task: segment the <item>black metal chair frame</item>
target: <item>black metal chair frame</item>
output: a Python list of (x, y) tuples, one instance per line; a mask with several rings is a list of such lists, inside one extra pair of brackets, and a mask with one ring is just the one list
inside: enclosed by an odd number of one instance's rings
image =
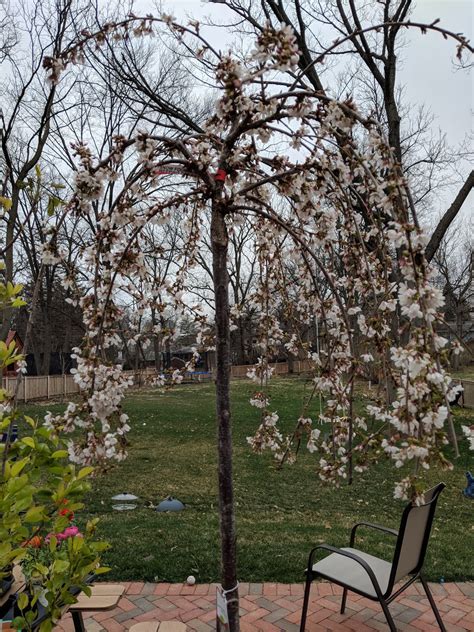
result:
[[(300, 632), (305, 632), (305, 628), (312, 581), (318, 576), (327, 579), (343, 588), (343, 592), (340, 612), (344, 615), (348, 590), (380, 603), (391, 632), (397, 632), (397, 629), (387, 606), (395, 599), (408, 587), (419, 578), (427, 596), (439, 627), (442, 632), (447, 632), (445, 628), (432, 594), (426, 581), (421, 573), (428, 544), (437, 501), (440, 493), (445, 487), (445, 483), (441, 483), (435, 488), (432, 499), (423, 506), (431, 505), (420, 553), (419, 561), (415, 568), (409, 573), (410, 578), (402, 587), (392, 594), (404, 536), (409, 514), (414, 507), (411, 503), (407, 505), (402, 515), (399, 531), (379, 525), (366, 522), (359, 522), (352, 527), (350, 539), (350, 548), (354, 546), (357, 530), (360, 526), (381, 531), (397, 537), (390, 576), (386, 591), (383, 594), (372, 568), (366, 561), (352, 552), (343, 550), (326, 544), (322, 544), (315, 547), (310, 552), (307, 570)], [(321, 550), (347, 557), (356, 562), (363, 567), (372, 583), (376, 596), (358, 590), (323, 574), (313, 571), (315, 553)]]

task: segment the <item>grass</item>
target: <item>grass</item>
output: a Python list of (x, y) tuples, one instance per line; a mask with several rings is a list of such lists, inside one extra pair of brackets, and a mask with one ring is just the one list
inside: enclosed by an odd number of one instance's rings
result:
[[(198, 582), (216, 581), (219, 576), (219, 558), (214, 401), (213, 384), (182, 386), (167, 392), (149, 390), (132, 392), (125, 402), (125, 409), (132, 419), (130, 458), (96, 481), (83, 517), (101, 517), (99, 534), (113, 544), (104, 561), (112, 568), (109, 579), (182, 582), (189, 574), (195, 575)], [(239, 578), (243, 581), (271, 581), (292, 582), (302, 580), (308, 552), (312, 546), (325, 541), (337, 546), (347, 546), (350, 525), (361, 519), (396, 527), (404, 504), (393, 499), (393, 483), (401, 474), (384, 461), (368, 473), (357, 476), (354, 485), (337, 488), (324, 486), (315, 472), (315, 456), (303, 451), (296, 464), (277, 470), (270, 455), (258, 456), (251, 453), (246, 440), (258, 424), (258, 412), (247, 403), (254, 386), (246, 381), (235, 381), (232, 386), (235, 462), (235, 494), (238, 535)], [(427, 485), (443, 479), (447, 484), (439, 503), (426, 566), (427, 576), (432, 580), (473, 580), (472, 547), (474, 502), (464, 498), (460, 491), (465, 485), (464, 472), (469, 459), (465, 440), (461, 441), (463, 453), (451, 473), (428, 472)], [(305, 387), (303, 379), (275, 379), (272, 388), (272, 404), (279, 413), (284, 426), (290, 430), (298, 413)], [(140, 508), (131, 512), (114, 512), (110, 496), (123, 491), (131, 492), (140, 497)], [(376, 554), (389, 556), (389, 545), (377, 536), (361, 532), (359, 544)], [(188, 506), (180, 513), (158, 513), (151, 508), (168, 495), (176, 496)], [(456, 422), (474, 423), (474, 411), (458, 410)], [(61, 405), (27, 407), (30, 415), (50, 409), (58, 411)], [(474, 468), (474, 454), (469, 464)]]
[(453, 378), (469, 380), (474, 380), (474, 368), (473, 364), (468, 366), (463, 367), (457, 371), (455, 371), (451, 372)]

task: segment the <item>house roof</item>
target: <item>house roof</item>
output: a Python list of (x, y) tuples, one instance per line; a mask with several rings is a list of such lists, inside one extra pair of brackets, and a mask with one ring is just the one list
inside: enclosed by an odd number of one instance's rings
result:
[(8, 346), (12, 341), (15, 341), (19, 347), (23, 347), (23, 342), (16, 330), (9, 330), (6, 341), (6, 345)]

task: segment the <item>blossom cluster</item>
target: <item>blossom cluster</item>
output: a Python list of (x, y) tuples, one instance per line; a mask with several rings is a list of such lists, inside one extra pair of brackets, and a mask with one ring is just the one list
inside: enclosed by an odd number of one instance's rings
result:
[[(380, 127), (363, 118), (352, 101), (339, 102), (308, 91), (296, 81), (279, 90), (274, 73), (294, 72), (300, 57), (294, 32), (287, 26), (274, 28), (267, 24), (258, 37), (254, 48), (247, 56), (219, 55), (212, 66), (220, 94), (202, 132), (179, 139), (140, 132), (126, 140), (118, 136), (108, 158), (98, 161), (84, 145), (75, 147), (79, 162), (71, 211), (84, 218), (93, 217), (96, 230), (82, 254), (88, 290), (78, 294), (87, 332), (83, 347), (77, 351), (76, 381), (86, 395), (79, 409), (70, 404), (65, 414), (46, 421), (66, 431), (84, 428), (82, 441), (71, 441), (70, 457), (80, 463), (124, 458), (128, 420), (119, 407), (129, 382), (106, 355), (121, 343), (116, 326), (123, 314), (116, 297), (123, 293), (133, 297), (139, 317), (151, 309), (159, 313), (192, 314), (198, 327), (198, 344), (203, 350), (215, 347), (214, 330), (207, 316), (186, 301), (198, 252), (205, 242), (204, 227), (217, 208), (225, 215), (227, 235), (219, 235), (222, 244), (245, 217), (252, 229), (258, 258), (259, 280), (246, 304), (259, 319), (256, 346), (260, 357), (247, 376), (259, 385), (249, 403), (260, 411), (261, 423), (249, 443), (255, 451), (270, 450), (280, 463), (294, 460), (301, 441), (318, 457), (320, 478), (337, 483), (350, 479), (385, 453), (399, 469), (414, 461), (416, 472), (435, 464), (450, 467), (443, 453), (449, 416), (449, 401), (455, 392), (445, 368), (446, 347), (435, 326), (443, 302), (424, 257), (426, 238), (416, 222), (405, 180)], [(272, 410), (268, 387), (273, 371), (270, 360), (283, 351), (310, 365), (313, 387), (291, 434), (281, 431), (279, 412)], [(152, 279), (141, 248), (147, 227), (167, 226), (177, 217), (183, 244), (170, 271), (162, 277)], [(354, 413), (355, 381), (362, 375), (375, 375), (383, 386), (361, 416)], [(413, 495), (415, 474), (404, 477), (395, 490), (397, 497)], [(77, 60), (73, 54), (47, 63), (53, 80), (66, 64)], [(160, 19), (179, 39), (191, 28), (178, 26), (170, 15)], [(61, 258), (52, 241), (45, 246), (45, 264)], [(119, 176), (127, 159), (137, 160), (132, 177)], [(307, 411), (318, 395), (322, 404), (316, 421)], [(110, 204), (98, 204), (118, 183), (120, 192)], [(171, 329), (155, 325), (153, 335), (173, 336)], [(308, 333), (317, 327), (316, 349)], [(179, 382), (183, 374), (175, 371), (170, 380)], [(195, 36), (201, 41), (198, 24), (193, 26)], [(107, 28), (104, 37), (122, 28)], [(366, 416), (374, 422), (369, 432)], [(213, 64), (206, 57), (206, 70)]]

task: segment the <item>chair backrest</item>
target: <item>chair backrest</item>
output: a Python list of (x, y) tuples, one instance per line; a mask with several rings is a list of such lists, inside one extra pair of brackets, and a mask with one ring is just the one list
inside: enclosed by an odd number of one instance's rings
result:
[(393, 562), (390, 584), (391, 586), (408, 574), (417, 573), (423, 565), (437, 502), (440, 493), (445, 487), (445, 483), (441, 483), (424, 493), (424, 504), (418, 506), (411, 503), (404, 510), (401, 521)]

